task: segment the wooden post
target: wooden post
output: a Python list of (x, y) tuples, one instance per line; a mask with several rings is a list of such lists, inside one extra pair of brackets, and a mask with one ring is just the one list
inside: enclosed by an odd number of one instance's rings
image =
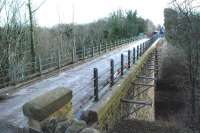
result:
[(39, 72), (41, 76), (42, 74), (42, 63), (41, 58), (42, 57), (38, 56), (39, 68)]
[(16, 71), (17, 69), (18, 68), (14, 67), (12, 69), (13, 72), (11, 73), (13, 74), (12, 77), (12, 82), (11, 83), (15, 85), (17, 84), (17, 77), (18, 73), (17, 75), (18, 72)]
[(124, 57), (122, 53), (121, 56), (121, 75), (125, 74), (123, 73), (124, 67)]
[(107, 49), (111, 51), (112, 47), (111, 44), (112, 42), (111, 41), (107, 41), (107, 42), (109, 46), (107, 46)]
[(84, 47), (81, 48), (82, 59), (84, 59)]
[(128, 67), (130, 70), (130, 56), (131, 52), (132, 51), (128, 50)]
[(118, 48), (120, 43), (118, 39), (117, 41), (117, 46)]
[(99, 43), (99, 56), (101, 53), (101, 43)]
[(94, 57), (94, 45), (92, 48), (92, 57)]
[(86, 53), (85, 54), (86, 50), (84, 45), (83, 50), (83, 59), (85, 59)]
[(75, 48), (73, 46), (72, 51), (72, 63), (75, 63)]
[(110, 70), (110, 86), (113, 86), (114, 84), (114, 61), (115, 60), (111, 59), (110, 64), (111, 69)]
[(94, 68), (94, 100), (96, 103), (99, 99), (98, 96), (98, 69), (96, 68)]
[(135, 55), (135, 48), (133, 48), (133, 64), (135, 64), (135, 58), (136, 60)]
[(57, 66), (58, 64), (58, 69), (60, 69), (61, 63), (61, 59), (60, 50), (58, 48), (57, 53), (57, 59), (58, 63)]
[(37, 56), (35, 56), (35, 59), (34, 66), (36, 70), (35, 73), (37, 71), (37, 67), (38, 63)]
[(105, 44), (105, 52), (107, 52), (107, 41)]

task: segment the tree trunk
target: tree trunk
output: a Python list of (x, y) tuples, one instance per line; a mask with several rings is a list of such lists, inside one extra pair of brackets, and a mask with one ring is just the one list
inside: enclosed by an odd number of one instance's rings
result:
[(36, 71), (35, 68), (35, 57), (36, 57), (34, 44), (34, 40), (33, 25), (33, 17), (31, 5), (31, 0), (28, 0), (28, 5), (29, 13), (30, 27), (30, 37), (31, 49), (32, 63), (32, 72), (34, 73)]

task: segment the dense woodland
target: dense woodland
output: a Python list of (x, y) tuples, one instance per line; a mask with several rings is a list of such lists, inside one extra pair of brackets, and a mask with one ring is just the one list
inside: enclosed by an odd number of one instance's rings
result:
[[(137, 11), (133, 11), (131, 10), (127, 11), (119, 10), (112, 13), (108, 16), (97, 21), (86, 24), (58, 24), (50, 28), (44, 27), (40, 27), (35, 19), (35, 12), (38, 12), (40, 7), (34, 9), (32, 6), (33, 1), (29, 0), (0, 0), (0, 58), (0, 78), (4, 77), (5, 83), (8, 80), (14, 80), (23, 79), (27, 76), (22, 73), (27, 73), (29, 74), (38, 71), (37, 65), (39, 61), (40, 62), (45, 65), (45, 68), (49, 68), (48, 63), (57, 59), (53, 58), (56, 57), (59, 51), (61, 58), (65, 58), (66, 62), (70, 63), (73, 49), (79, 50), (84, 47), (89, 48), (87, 47), (97, 46), (101, 43), (104, 44), (113, 42), (117, 40), (137, 36), (146, 32), (151, 32), (155, 30), (155, 26), (153, 24), (150, 20), (146, 20), (138, 16)], [(1, 82), (4, 82), (2, 79)], [(16, 73), (18, 74), (16, 77)]]
[(179, 115), (179, 122), (183, 123), (187, 126), (194, 126), (199, 123), (200, 119), (200, 115), (199, 111), (200, 107), (200, 98), (199, 100), (200, 92), (200, 63), (200, 14), (199, 9), (200, 3), (196, 0), (191, 1), (187, 0), (183, 1), (173, 0), (170, 8), (165, 9), (164, 13), (165, 17), (165, 21), (166, 37), (168, 44), (167, 49), (166, 47), (167, 52), (165, 52), (165, 57), (163, 61), (163, 67), (162, 71), (161, 80), (166, 84), (162, 84), (168, 86), (168, 91), (171, 91), (172, 95), (176, 95), (176, 101), (180, 107), (180, 103), (184, 103), (185, 108), (178, 111), (178, 106), (176, 106), (176, 115)]

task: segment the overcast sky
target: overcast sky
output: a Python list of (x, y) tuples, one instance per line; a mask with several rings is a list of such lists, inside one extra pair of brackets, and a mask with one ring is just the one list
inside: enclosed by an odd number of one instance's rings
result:
[[(164, 8), (168, 6), (167, 5), (168, 0), (46, 0), (46, 1), (36, 13), (35, 15), (38, 23), (41, 26), (52, 26), (59, 23), (71, 23), (73, 20), (73, 6), (74, 4), (75, 23), (88, 23), (99, 19), (107, 16), (112, 12), (117, 10), (118, 9), (129, 10), (127, 9), (135, 10), (135, 8), (138, 12), (138, 15), (141, 16), (146, 19), (147, 18), (153, 21), (156, 25), (159, 24), (163, 24), (163, 14)], [(37, 7), (43, 0), (33, 0), (33, 7)]]

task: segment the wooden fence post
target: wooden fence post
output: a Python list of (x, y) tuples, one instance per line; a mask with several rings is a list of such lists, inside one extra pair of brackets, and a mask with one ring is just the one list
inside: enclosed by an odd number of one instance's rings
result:
[(117, 40), (117, 47), (121, 46), (120, 45), (120, 42), (119, 41), (121, 40)]
[(83, 59), (85, 59), (86, 53), (85, 54), (86, 50), (84, 45), (83, 50)]
[(57, 57), (58, 61), (57, 59), (58, 63), (57, 66), (58, 64), (58, 69), (60, 69), (61, 65), (61, 59), (60, 50), (58, 48), (57, 53)]
[(111, 52), (112, 48), (112, 41), (107, 42), (109, 43), (109, 49)]
[(130, 70), (130, 56), (131, 52), (132, 51), (128, 50), (128, 67)]
[(110, 86), (113, 86), (114, 84), (114, 61), (115, 60), (111, 59), (110, 64), (111, 69), (110, 70)]
[(72, 63), (75, 63), (75, 48), (73, 46), (72, 51)]
[(107, 52), (107, 41), (105, 44), (105, 52)]
[(39, 68), (39, 72), (41, 76), (42, 74), (42, 63), (41, 58), (42, 57), (38, 56)]
[(92, 57), (94, 57), (94, 45), (92, 48)]
[(101, 53), (101, 43), (99, 43), (99, 56)]
[(34, 60), (35, 60), (34, 64), (35, 70), (36, 73), (37, 65), (37, 57), (36, 55)]
[(121, 75), (125, 74), (123, 73), (124, 67), (124, 57), (122, 53), (121, 56)]
[(94, 68), (94, 78), (93, 76), (94, 80), (94, 101), (96, 101), (96, 103), (99, 99), (98, 94), (98, 69), (96, 68)]

